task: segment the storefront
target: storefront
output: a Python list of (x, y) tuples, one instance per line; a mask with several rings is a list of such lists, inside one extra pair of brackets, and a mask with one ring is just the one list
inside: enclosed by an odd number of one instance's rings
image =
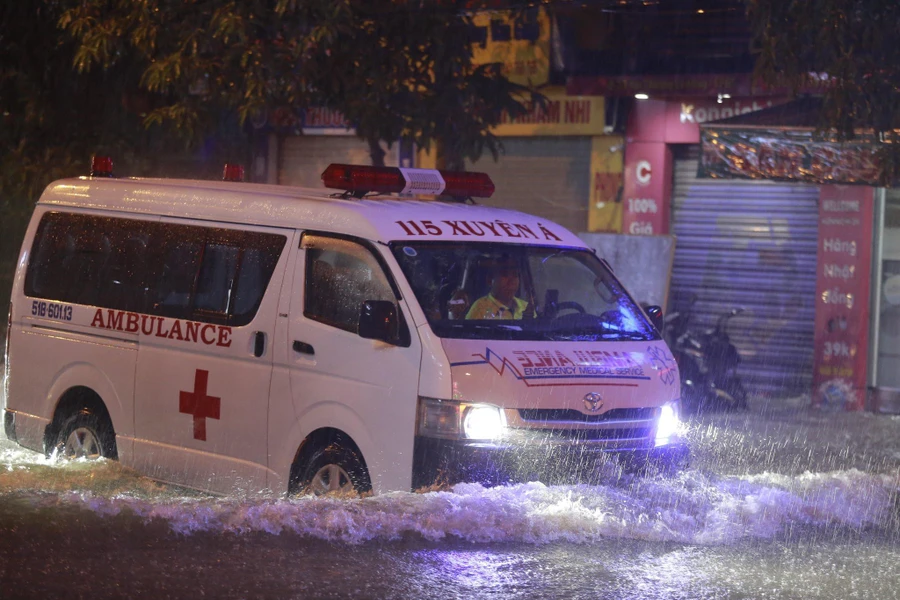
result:
[(507, 120), (492, 131), (502, 143), (502, 152), (496, 161), (488, 152), (477, 162), (467, 164), (467, 169), (489, 173), (496, 186), (496, 193), (482, 204), (519, 210), (557, 222), (575, 232), (594, 231), (619, 231), (621, 215), (620, 205), (615, 203), (622, 172), (622, 137), (604, 135), (605, 118), (603, 97), (567, 97), (563, 90), (543, 92), (547, 99), (546, 105), (514, 120)]
[[(277, 179), (273, 183), (303, 187), (322, 188), (321, 174), (330, 163), (356, 164), (372, 164), (369, 146), (365, 140), (361, 140), (339, 112), (322, 108), (312, 108), (305, 113), (300, 135), (271, 136), (269, 150), (270, 173), (277, 173)], [(386, 153), (384, 159), (386, 166), (399, 166), (402, 161), (400, 144), (395, 142), (390, 149), (383, 146)], [(406, 161), (411, 160), (411, 154)]]
[[(551, 47), (552, 21), (544, 7), (525, 11), (490, 11), (475, 15), (474, 22), (483, 39), (473, 46), (473, 64), (501, 63), (504, 75), (511, 81), (539, 90), (546, 100), (544, 107), (534, 106), (530, 112), (515, 119), (506, 118), (492, 131), (501, 140), (502, 152), (496, 161), (488, 151), (479, 159), (466, 165), (467, 169), (486, 172), (491, 175), (496, 187), (495, 195), (482, 203), (519, 210), (552, 220), (576, 232), (595, 231), (619, 232), (621, 227), (621, 205), (617, 194), (621, 186), (623, 141), (621, 137), (608, 135), (604, 97), (596, 95), (567, 95), (565, 88), (549, 87), (553, 51)], [(433, 157), (420, 155), (420, 166), (433, 167)]]
[(874, 236), (872, 270), (870, 333), (870, 356), (867, 382), (869, 386), (868, 407), (876, 411), (900, 413), (900, 189), (878, 189), (874, 199)]
[(675, 169), (672, 202), (672, 233), (677, 237), (670, 296), (672, 309), (692, 311), (695, 317), (693, 326), (700, 331), (714, 326), (716, 319), (734, 309), (743, 309), (743, 313), (731, 319), (728, 330), (742, 357), (741, 374), (748, 388), (756, 393), (782, 397), (808, 393), (812, 382), (818, 226), (818, 186), (754, 180), (698, 178), (699, 145), (674, 147)]
[[(479, 160), (467, 164), (466, 169), (489, 172), (497, 188), (494, 196), (482, 203), (528, 212), (557, 222), (576, 232), (595, 231), (620, 232), (622, 212), (621, 198), (623, 137), (607, 134), (604, 98), (590, 95), (567, 96), (565, 88), (549, 88), (551, 52), (551, 19), (541, 7), (524, 12), (492, 11), (476, 14), (473, 22), (481, 38), (473, 47), (473, 64), (500, 63), (504, 74), (513, 82), (540, 90), (546, 103), (515, 119), (506, 119), (492, 131), (501, 141), (502, 149), (497, 161), (487, 149)], [(268, 148), (269, 182), (321, 188), (320, 174), (329, 163), (372, 164), (368, 143), (357, 137), (341, 114), (331, 110), (318, 108), (307, 111), (302, 120), (302, 135), (272, 136)], [(411, 149), (397, 143), (386, 149), (385, 165), (430, 168), (436, 167), (434, 154), (424, 151), (413, 154)]]
[(708, 177), (764, 178), (783, 181), (819, 183), (814, 342), (812, 403), (825, 408), (851, 410), (866, 408), (896, 413), (900, 394), (900, 340), (896, 307), (900, 302), (896, 292), (900, 260), (900, 196), (895, 191), (872, 187), (879, 174), (874, 141), (861, 136), (853, 142), (836, 143), (815, 137), (811, 128), (776, 127), (735, 122), (706, 125), (702, 132), (702, 169)]
[(742, 358), (741, 373), (748, 388), (756, 394), (783, 397), (808, 393), (812, 385), (818, 231), (818, 185), (758, 180), (698, 178), (700, 155), (700, 124), (758, 111), (784, 103), (782, 97), (720, 98), (713, 97), (636, 101), (626, 130), (623, 232), (637, 234), (674, 234), (676, 239), (668, 307), (669, 311), (690, 311), (692, 331), (710, 330), (721, 316), (736, 308), (744, 311), (731, 320), (728, 331)]

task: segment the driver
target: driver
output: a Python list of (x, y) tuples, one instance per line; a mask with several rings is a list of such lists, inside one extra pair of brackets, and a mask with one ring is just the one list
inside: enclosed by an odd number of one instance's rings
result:
[(498, 262), (494, 267), (491, 278), (491, 287), (489, 293), (474, 302), (466, 315), (466, 319), (521, 319), (532, 312), (529, 308), (529, 302), (515, 296), (520, 286), (520, 274), (515, 261), (510, 258), (505, 258)]

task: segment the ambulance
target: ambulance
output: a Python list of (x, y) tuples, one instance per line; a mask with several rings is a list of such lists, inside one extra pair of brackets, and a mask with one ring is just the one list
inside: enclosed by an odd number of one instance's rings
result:
[(660, 310), (639, 307), (602, 259), (569, 230), (541, 217), (475, 204), (474, 198), (490, 197), (495, 187), (486, 174), (331, 164), (323, 173), (324, 191), (243, 182), (240, 166), (227, 165), (223, 182), (112, 177), (111, 160), (95, 156), (91, 175), (51, 183), (38, 200), (20, 253), (12, 291), (6, 347), (4, 430), (8, 438), (27, 448), (62, 457), (114, 459), (156, 480), (217, 493), (378, 493), (415, 490), (462, 481), (493, 485), (519, 481), (591, 482), (605, 469), (683, 468), (690, 454), (681, 434), (679, 369), (659, 331)]

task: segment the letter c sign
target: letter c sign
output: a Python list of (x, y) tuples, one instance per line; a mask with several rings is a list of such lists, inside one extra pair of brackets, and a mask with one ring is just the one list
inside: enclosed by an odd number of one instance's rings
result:
[(635, 169), (636, 182), (640, 185), (644, 186), (650, 183), (651, 175), (651, 165), (649, 161), (645, 160), (641, 160), (637, 162)]

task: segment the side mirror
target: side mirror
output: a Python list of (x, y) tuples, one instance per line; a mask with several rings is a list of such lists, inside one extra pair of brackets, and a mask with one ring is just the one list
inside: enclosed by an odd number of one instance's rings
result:
[(362, 338), (379, 340), (389, 343), (395, 343), (399, 337), (399, 322), (396, 305), (392, 301), (382, 300), (367, 300), (362, 303), (360, 310), (358, 334)]
[(664, 315), (661, 307), (657, 305), (653, 305), (645, 307), (645, 311), (652, 323), (659, 333), (663, 333), (664, 327)]

